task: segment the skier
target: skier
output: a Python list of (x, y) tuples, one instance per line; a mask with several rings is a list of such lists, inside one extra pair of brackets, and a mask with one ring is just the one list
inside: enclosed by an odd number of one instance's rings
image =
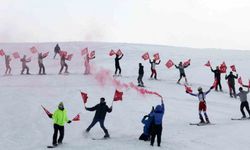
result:
[(164, 105), (163, 99), (161, 99), (161, 105), (157, 105), (152, 114), (153, 121), (152, 122), (151, 140), (151, 141), (150, 145), (153, 146), (154, 144), (155, 138), (157, 134), (157, 144), (159, 148), (161, 143), (162, 127), (162, 121), (165, 110)]
[(142, 80), (144, 73), (144, 67), (140, 62), (139, 65), (139, 69), (138, 74), (139, 74), (137, 79), (138, 83), (138, 86), (144, 87), (144, 84)]
[(54, 58), (55, 60), (56, 55), (59, 54), (60, 54), (61, 49), (60, 48), (58, 44), (59, 43), (57, 43), (54, 49), (54, 54), (55, 52)]
[(89, 108), (85, 106), (85, 109), (89, 111), (96, 111), (95, 114), (95, 115), (92, 122), (86, 130), (87, 134), (89, 132), (94, 125), (98, 122), (100, 123), (100, 125), (104, 132), (105, 133), (104, 138), (109, 138), (110, 136), (107, 129), (105, 128), (104, 123), (107, 111), (108, 113), (112, 112), (112, 106), (110, 107), (107, 106), (105, 100), (106, 99), (102, 97), (101, 99), (100, 97), (100, 103), (94, 106)]
[(218, 91), (218, 85), (220, 89), (220, 91), (222, 91), (221, 80), (221, 72), (219, 68), (219, 67), (218, 65), (214, 71), (210, 65), (211, 72), (212, 71), (214, 74), (214, 80), (215, 78), (217, 85), (216, 83), (215, 90)]
[(95, 58), (95, 56), (93, 57), (91, 57), (87, 54), (85, 57), (84, 66), (85, 64), (85, 72), (84, 73), (85, 75), (90, 74), (90, 63), (89, 62), (90, 60)]
[(6, 68), (5, 75), (10, 75), (11, 74), (11, 70), (10, 63), (11, 59), (9, 55), (5, 55), (5, 62)]
[(28, 60), (27, 61), (26, 56), (25, 54), (22, 59), (19, 60), (22, 62), (22, 66), (21, 75), (23, 75), (24, 70), (26, 70), (26, 74), (30, 74), (29, 71), (29, 69), (26, 63), (30, 62), (32, 60)]
[(68, 70), (68, 65), (66, 63), (66, 56), (67, 55), (63, 54), (61, 56), (60, 65), (61, 63), (61, 68), (59, 72), (59, 74), (61, 74), (63, 69), (64, 69), (65, 66), (65, 73), (69, 73)]
[(121, 75), (121, 69), (120, 65), (119, 60), (121, 60), (124, 55), (122, 54), (121, 54), (120, 58), (118, 54), (116, 54), (115, 61), (115, 75), (117, 75), (117, 71), (119, 70), (119, 75)]
[(250, 114), (249, 105), (247, 99), (247, 95), (249, 92), (249, 88), (248, 86), (244, 86), (244, 87), (248, 87), (248, 91), (244, 91), (242, 87), (239, 88), (239, 93), (235, 95), (240, 97), (241, 104), (240, 106), (240, 110), (243, 116), (242, 115), (242, 119), (245, 119), (246, 117), (245, 113), (243, 109), (246, 108), (247, 111), (249, 115), (249, 120), (250, 118)]
[(139, 138), (139, 140), (148, 141), (150, 140), (150, 135), (152, 128), (152, 122), (153, 118), (152, 115), (154, 111), (154, 107), (152, 107), (152, 109), (150, 113), (149, 114), (144, 116), (141, 122), (144, 124), (143, 132)]
[(180, 62), (178, 66), (176, 64), (175, 66), (178, 70), (179, 68), (180, 76), (180, 77), (178, 81), (177, 80), (177, 84), (180, 84), (180, 80), (181, 80), (183, 76), (185, 79), (186, 85), (187, 83), (187, 79), (185, 74), (185, 70), (184, 69), (188, 67), (190, 64), (189, 64), (185, 66), (181, 63), (183, 62)]
[[(54, 123), (54, 128), (53, 141), (52, 143), (54, 147), (58, 145), (58, 144), (62, 144), (62, 143), (64, 136), (64, 124), (67, 123), (71, 123), (71, 119), (70, 121), (67, 116), (67, 111), (66, 111), (62, 102), (60, 102), (58, 106), (58, 108), (53, 114), (53, 115), (48, 116), (53, 119)], [(58, 130), (60, 134), (59, 139), (57, 139), (58, 134)]]
[(39, 71), (39, 75), (43, 74), (43, 75), (47, 74), (45, 72), (45, 67), (43, 63), (43, 59), (47, 56), (43, 56), (42, 53), (39, 53), (38, 55), (38, 59)]
[[(231, 70), (230, 74), (225, 76), (225, 79), (228, 80), (228, 84), (229, 88), (230, 97), (234, 97), (233, 96), (236, 98), (235, 83), (235, 79), (239, 78), (238, 77), (238, 74), (235, 75), (237, 76), (233, 75), (233, 73)], [(233, 90), (233, 94), (232, 92)]]
[(149, 58), (149, 62), (151, 65), (151, 74), (150, 78), (153, 78), (154, 75), (154, 77), (157, 81), (157, 73), (155, 67), (155, 66), (160, 64), (161, 60), (160, 59), (158, 63), (157, 64), (155, 58), (152, 62)]
[[(199, 113), (200, 122), (201, 124), (205, 123), (209, 124), (210, 122), (206, 112), (207, 108), (205, 98), (206, 100), (206, 95), (215, 87), (211, 86), (209, 90), (207, 92), (203, 92), (202, 88), (200, 87), (198, 88), (198, 92), (197, 94), (189, 93), (187, 90), (186, 93), (187, 93), (193, 96), (194, 96), (198, 97), (199, 103), (199, 109), (198, 107)], [(202, 114), (203, 111), (205, 117), (206, 123), (204, 120)]]

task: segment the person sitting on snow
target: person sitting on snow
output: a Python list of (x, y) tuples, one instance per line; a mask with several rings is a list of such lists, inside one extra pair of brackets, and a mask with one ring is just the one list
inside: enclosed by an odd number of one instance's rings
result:
[(228, 80), (228, 84), (229, 88), (230, 97), (234, 97), (233, 96), (236, 98), (235, 83), (235, 79), (239, 78), (238, 77), (238, 74), (235, 75), (237, 76), (233, 75), (233, 73), (231, 70), (230, 74), (225, 76), (225, 79)]
[(151, 112), (147, 115), (144, 116), (141, 122), (144, 124), (143, 132), (139, 138), (139, 140), (149, 141), (150, 139), (150, 135), (152, 127), (152, 122), (153, 118), (152, 115), (154, 111), (154, 107), (153, 106)]

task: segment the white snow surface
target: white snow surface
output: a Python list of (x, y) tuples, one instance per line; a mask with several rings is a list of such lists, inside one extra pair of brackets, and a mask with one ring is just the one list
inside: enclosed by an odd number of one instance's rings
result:
[[(0, 48), (4, 49), (6, 53), (10, 54), (15, 51), (19, 51), (21, 55), (25, 54), (32, 57), (32, 62), (28, 64), (32, 75), (20, 75), (21, 65), (21, 61), (12, 59), (11, 63), (13, 76), (0, 76), (0, 95), (1, 99), (0, 110), (1, 122), (0, 133), (0, 149), (13, 150), (23, 150), (46, 149), (47, 144), (51, 146), (53, 130), (53, 121), (47, 117), (41, 107), (41, 104), (53, 113), (56, 109), (59, 102), (63, 101), (68, 113), (69, 118), (74, 117), (77, 113), (81, 112), (81, 120), (78, 122), (73, 122), (65, 125), (65, 133), (64, 144), (56, 149), (83, 150), (81, 149), (95, 150), (104, 149), (109, 150), (114, 149), (125, 150), (134, 149), (138, 150), (155, 149), (182, 150), (234, 150), (238, 149), (243, 150), (249, 150), (250, 146), (249, 134), (250, 128), (250, 121), (231, 121), (232, 117), (237, 118), (242, 117), (239, 108), (240, 103), (239, 99), (233, 99), (229, 97), (228, 91), (228, 87), (224, 78), (225, 74), (222, 75), (222, 85), (225, 93), (211, 91), (207, 97), (208, 114), (211, 122), (215, 123), (216, 125), (198, 127), (199, 126), (190, 126), (189, 123), (195, 123), (199, 121), (198, 114), (198, 99), (185, 93), (184, 87), (175, 83), (179, 77), (179, 72), (176, 68), (167, 69), (165, 64), (168, 59), (172, 59), (177, 64), (181, 61), (191, 59), (191, 65), (185, 70), (190, 84), (195, 92), (198, 86), (202, 86), (204, 90), (209, 89), (213, 82), (214, 75), (209, 68), (204, 65), (209, 59), (214, 67), (225, 61), (228, 67), (233, 64), (235, 65), (238, 73), (247, 84), (250, 77), (249, 66), (249, 60), (250, 52), (246, 51), (209, 49), (196, 49), (180, 47), (119, 43), (75, 42), (58, 43), (62, 49), (74, 54), (72, 61), (68, 62), (70, 75), (58, 75), (59, 69), (59, 56), (55, 59), (53, 59), (55, 43), (5, 43), (0, 44)], [(121, 49), (124, 54), (123, 58), (120, 62), (122, 69), (122, 77), (117, 79), (124, 83), (134, 82), (137, 85), (138, 63), (141, 62), (144, 66), (145, 74), (143, 79), (148, 90), (155, 91), (161, 94), (164, 98), (166, 109), (163, 121), (162, 143), (160, 149), (156, 145), (152, 148), (148, 142), (139, 141), (138, 138), (143, 130), (142, 117), (150, 112), (152, 106), (160, 104), (160, 98), (153, 95), (142, 95), (132, 89), (123, 89), (124, 94), (123, 101), (114, 102), (113, 111), (106, 116), (105, 125), (111, 134), (111, 139), (107, 140), (92, 140), (92, 138), (102, 138), (104, 134), (98, 123), (88, 134), (83, 132), (91, 122), (94, 115), (94, 112), (87, 112), (84, 108), (79, 90), (87, 92), (89, 97), (87, 106), (93, 106), (99, 102), (100, 97), (105, 97), (108, 105), (110, 106), (116, 87), (109, 83), (104, 86), (100, 86), (94, 77), (96, 71), (102, 68), (109, 70), (112, 76), (114, 69), (114, 56), (110, 57), (108, 54), (111, 49)], [(162, 62), (157, 68), (159, 81), (149, 80), (150, 68), (148, 61), (142, 60), (141, 55), (147, 51), (152, 55), (159, 51)], [(83, 58), (80, 54), (80, 50), (86, 47), (96, 51), (96, 58), (90, 62), (96, 67), (92, 75), (83, 75), (84, 69)], [(34, 46), (41, 52), (49, 51), (50, 53), (48, 57), (44, 59), (47, 75), (43, 76), (37, 75), (38, 71), (37, 55), (32, 55), (28, 48)], [(0, 57), (0, 72), (4, 75), (5, 68), (4, 57)], [(240, 86), (236, 83), (236, 91)]]

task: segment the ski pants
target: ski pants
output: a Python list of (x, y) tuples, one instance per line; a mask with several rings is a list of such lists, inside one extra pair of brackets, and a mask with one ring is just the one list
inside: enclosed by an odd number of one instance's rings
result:
[[(62, 143), (64, 136), (64, 126), (60, 126), (56, 124), (54, 124), (54, 129), (53, 140), (52, 144), (55, 145), (58, 143)], [(60, 134), (60, 135), (58, 140), (57, 141), (58, 130)]]
[(157, 74), (156, 69), (151, 69), (151, 76), (150, 76), (152, 79), (153, 75), (156, 80), (157, 78)]
[(120, 65), (116, 65), (115, 68), (115, 73), (116, 75), (118, 70), (119, 70), (119, 74), (121, 74), (121, 69)]
[(96, 119), (94, 118), (92, 122), (86, 130), (88, 133), (94, 125), (98, 122), (100, 123), (100, 126), (103, 130), (106, 136), (108, 134), (108, 130), (105, 128), (104, 123), (104, 119)]
[(45, 68), (43, 64), (39, 64), (39, 74), (43, 74), (41, 73), (45, 74)]
[(222, 90), (221, 81), (222, 80), (216, 78), (214, 79), (218, 82), (217, 83), (215, 87), (216, 92), (218, 89), (218, 85), (219, 87), (219, 89)]
[(21, 72), (22, 75), (26, 69), (26, 74), (29, 74), (29, 68), (27, 66), (23, 66)]
[(138, 78), (137, 79), (139, 85), (143, 85), (144, 84), (142, 80), (143, 76), (143, 74), (139, 74)]
[(151, 137), (151, 144), (153, 147), (154, 144), (155, 138), (157, 135), (157, 143), (159, 147), (161, 143), (162, 128), (162, 124), (157, 125), (153, 124), (152, 126)]
[(250, 114), (249, 105), (247, 101), (243, 101), (245, 102), (241, 102), (240, 108), (241, 114), (242, 112), (243, 117), (246, 117), (244, 110), (245, 107), (250, 117)]
[(234, 97), (232, 96), (236, 97), (235, 85), (232, 85), (228, 84), (229, 88), (230, 97)]
[(68, 65), (66, 63), (63, 65), (61, 65), (61, 68), (59, 73), (61, 73), (65, 66), (65, 73), (69, 72), (68, 71)]

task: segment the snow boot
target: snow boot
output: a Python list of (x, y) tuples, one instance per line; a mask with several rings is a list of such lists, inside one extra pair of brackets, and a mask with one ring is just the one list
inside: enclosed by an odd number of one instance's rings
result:
[(200, 122), (201, 123), (205, 123), (205, 122), (201, 114), (199, 114)]

